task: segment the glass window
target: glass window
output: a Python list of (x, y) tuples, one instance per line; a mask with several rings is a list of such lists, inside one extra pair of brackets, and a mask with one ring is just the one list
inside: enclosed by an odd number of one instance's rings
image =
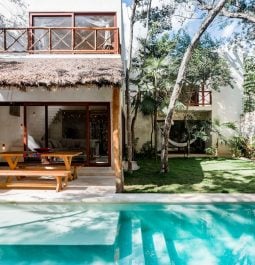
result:
[[(74, 23), (71, 15), (52, 15), (52, 16), (45, 14), (46, 15), (33, 16), (33, 27), (46, 27), (46, 29), (35, 29), (32, 33), (32, 45), (31, 49), (36, 50), (43, 50), (47, 51), (62, 50), (110, 50), (114, 49), (114, 45), (115, 31), (107, 28), (115, 26), (115, 16), (110, 14), (108, 15), (99, 15), (74, 14)], [(79, 27), (79, 29), (57, 29), (53, 27)], [(96, 30), (93, 28), (102, 28)], [(47, 28), (54, 28), (50, 30)]]
[[(75, 32), (75, 49), (80, 50), (89, 50), (93, 49), (96, 50), (113, 49), (114, 43), (113, 45), (114, 39), (114, 30), (105, 30), (103, 29), (95, 31), (96, 30), (82, 29), (77, 29)], [(114, 16), (112, 15), (105, 16), (99, 15), (90, 15), (92, 16), (84, 15), (75, 15), (75, 27), (84, 27), (89, 28), (93, 27), (102, 28), (114, 27)]]
[(78, 27), (114, 27), (114, 16), (109, 16), (95, 15), (91, 16), (81, 15), (76, 15), (75, 18), (75, 26)]
[[(71, 49), (72, 32), (71, 29), (52, 29), (50, 33), (48, 29), (36, 29), (33, 36), (34, 50), (67, 50)], [(33, 19), (33, 26), (38, 27), (72, 27), (72, 20), (71, 16), (34, 16)], [(49, 33), (51, 36), (51, 45), (49, 42)]]

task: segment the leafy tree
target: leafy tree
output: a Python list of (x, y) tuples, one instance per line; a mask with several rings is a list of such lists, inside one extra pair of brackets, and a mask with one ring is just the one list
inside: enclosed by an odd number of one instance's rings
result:
[[(133, 81), (136, 86), (136, 93), (134, 97), (134, 113), (132, 125), (133, 136), (135, 133), (134, 126), (137, 113), (137, 110), (141, 110), (143, 114), (151, 115), (152, 121), (152, 136), (154, 133), (154, 150), (156, 155), (157, 149), (157, 115), (158, 111), (165, 99), (169, 95), (170, 83), (170, 77), (168, 55), (169, 51), (174, 47), (174, 41), (170, 39), (169, 34), (164, 34), (157, 37), (153, 34), (149, 33), (147, 40), (143, 39), (140, 39), (140, 48), (137, 53), (137, 57), (133, 60), (134, 70), (136, 74)], [(151, 141), (151, 149), (152, 147), (152, 139)]]
[[(163, 4), (162, 7), (151, 7), (151, 1), (144, 1), (147, 2), (148, 8), (137, 13), (137, 20), (143, 23), (147, 31), (145, 37), (139, 39), (139, 48), (132, 62), (133, 72), (134, 77), (131, 81), (136, 87), (136, 91), (133, 92), (133, 114), (131, 126), (133, 149), (134, 151), (135, 135), (135, 124), (137, 117), (138, 111), (141, 105), (145, 105), (149, 96), (151, 97), (151, 102), (155, 102), (154, 109), (154, 120), (153, 124), (154, 132), (154, 142), (157, 147), (157, 131), (156, 127), (157, 121), (155, 117), (157, 114), (157, 109), (159, 104), (159, 99), (162, 98), (162, 93), (158, 92), (163, 80), (163, 75), (159, 78), (160, 73), (162, 73), (166, 70), (166, 66), (162, 67), (165, 55), (167, 55), (171, 46), (172, 41), (170, 41), (168, 34), (162, 34), (163, 31), (171, 29), (171, 16), (174, 11), (172, 4)], [(142, 99), (144, 95), (146, 99)], [(156, 146), (155, 150), (157, 150)]]
[(219, 13), (222, 9), (227, 1), (228, 0), (220, 0), (214, 8), (209, 12), (207, 16), (204, 20), (199, 29), (193, 37), (188, 47), (185, 52), (180, 65), (177, 76), (175, 84), (169, 101), (167, 114), (165, 120), (163, 132), (162, 142), (161, 159), (161, 172), (168, 172), (168, 140), (172, 122), (175, 104), (181, 92), (186, 75), (187, 70), (189, 62), (191, 58), (192, 52), (193, 52), (201, 37), (208, 27)]

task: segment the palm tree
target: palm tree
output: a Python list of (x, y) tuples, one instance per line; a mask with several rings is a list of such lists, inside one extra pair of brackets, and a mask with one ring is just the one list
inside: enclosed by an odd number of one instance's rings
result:
[(215, 151), (215, 156), (219, 156), (218, 155), (219, 144), (222, 143), (227, 144), (228, 142), (224, 135), (222, 131), (224, 129), (230, 129), (236, 132), (237, 132), (237, 128), (235, 124), (236, 123), (230, 122), (221, 123), (219, 119), (215, 118), (212, 123), (211, 133), (215, 135), (216, 136)]
[[(150, 57), (145, 60), (141, 81), (143, 93), (144, 93), (144, 97), (142, 102), (142, 112), (144, 112), (143, 109), (150, 108), (150, 113), (152, 110), (153, 115), (152, 116), (152, 134), (154, 134), (154, 141), (155, 157), (157, 156), (158, 144), (158, 130), (157, 125), (158, 111), (161, 104), (164, 99), (166, 94), (169, 87), (168, 82), (168, 63), (166, 57), (158, 58), (154, 57)], [(146, 103), (148, 106), (146, 107)]]

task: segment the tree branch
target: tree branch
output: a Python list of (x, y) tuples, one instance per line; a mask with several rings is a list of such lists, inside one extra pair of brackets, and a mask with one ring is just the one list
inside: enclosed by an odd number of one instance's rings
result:
[(255, 16), (254, 16), (250, 14), (239, 12), (230, 12), (225, 8), (223, 8), (221, 13), (225, 16), (230, 18), (234, 18), (241, 19), (245, 20), (249, 22), (255, 23)]
[[(250, 14), (242, 12), (231, 12), (229, 11), (224, 7), (219, 15), (227, 17), (232, 18), (242, 19), (248, 22), (250, 22), (255, 23), (255, 15)], [(213, 5), (209, 5), (204, 2), (206, 1), (200, 0), (196, 0), (199, 4), (200, 5), (200, 9), (203, 10), (209, 11), (213, 9)]]

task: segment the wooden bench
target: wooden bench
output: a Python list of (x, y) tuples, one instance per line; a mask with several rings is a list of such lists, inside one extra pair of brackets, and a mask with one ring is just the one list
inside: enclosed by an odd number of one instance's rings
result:
[(54, 186), (41, 182), (24, 182), (20, 181), (14, 182), (12, 180), (13, 177), (40, 177), (44, 176), (49, 177), (56, 179), (56, 191), (58, 192), (62, 190), (63, 189), (63, 185), (62, 180), (64, 177), (64, 186), (67, 186), (67, 181), (69, 174), (70, 176), (70, 171), (64, 170), (39, 168), (41, 169), (17, 169), (13, 170), (9, 169), (4, 170), (0, 170), (0, 176), (2, 176), (7, 177), (7, 178), (6, 182), (0, 184), (1, 189), (2, 188), (13, 188), (17, 187), (24, 188), (30, 188), (35, 187), (39, 188), (48, 187), (55, 187), (55, 184)]
[[(43, 164), (35, 163), (23, 162), (19, 162), (17, 166), (17, 168), (22, 169), (46, 169), (49, 167), (53, 169), (63, 170), (67, 169), (66, 168), (64, 163), (55, 163)], [(77, 167), (79, 167), (82, 165), (80, 164), (73, 164), (75, 165), (71, 165), (71, 171), (69, 175), (68, 180), (74, 180), (78, 178)]]

